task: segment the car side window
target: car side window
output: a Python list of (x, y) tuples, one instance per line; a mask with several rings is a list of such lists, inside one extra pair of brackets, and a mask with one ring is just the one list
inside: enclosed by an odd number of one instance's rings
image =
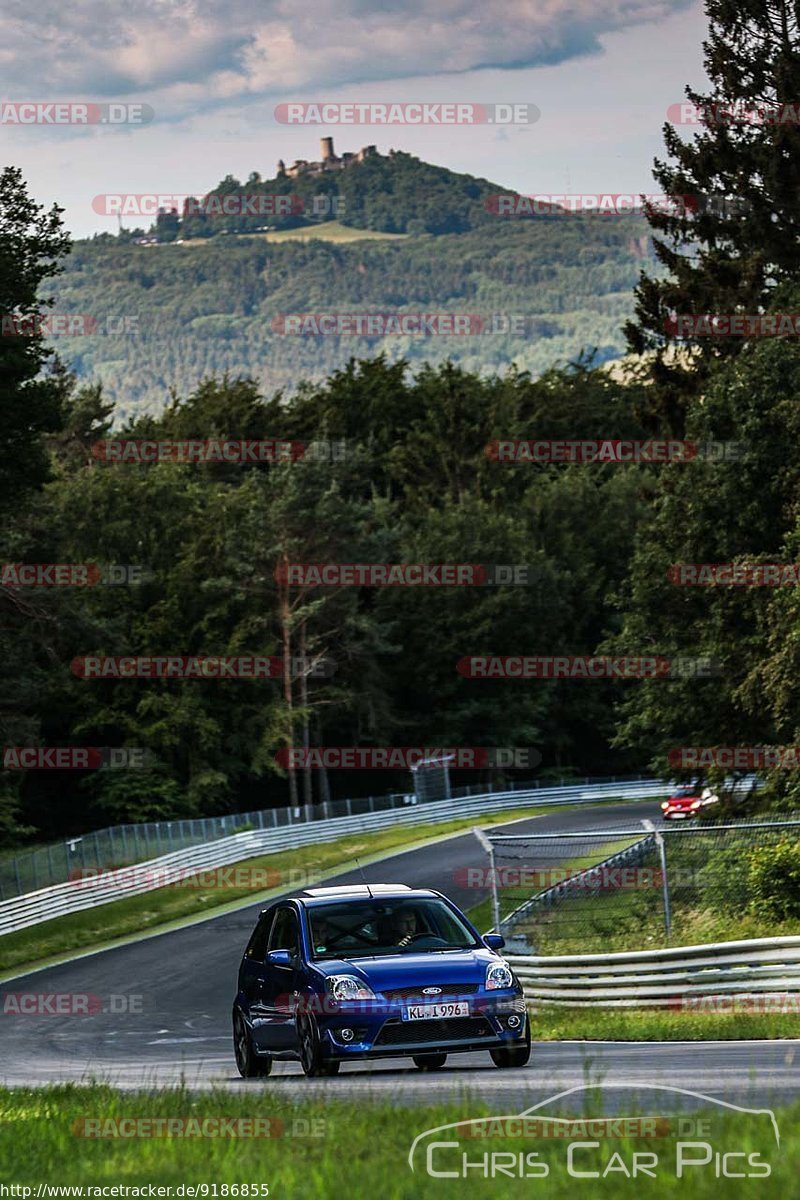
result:
[(280, 908), (277, 913), (269, 940), (269, 950), (288, 950), (293, 955), (298, 956), (300, 947), (299, 942), (299, 929), (297, 919), (293, 910), (289, 908)]
[(255, 930), (252, 935), (245, 952), (245, 957), (260, 962), (264, 962), (266, 958), (268, 939), (274, 913), (270, 912), (261, 917)]

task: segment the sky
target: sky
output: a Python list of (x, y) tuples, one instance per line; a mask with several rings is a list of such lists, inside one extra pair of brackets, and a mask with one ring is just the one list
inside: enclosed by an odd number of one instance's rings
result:
[[(203, 194), (229, 174), (245, 181), (253, 170), (272, 178), (277, 160), (318, 159), (320, 136), (333, 136), (337, 153), (375, 143), (382, 154), (394, 148), (524, 193), (635, 193), (656, 191), (651, 174), (653, 158), (662, 154), (662, 130), (668, 106), (682, 100), (686, 83), (703, 88), (702, 46), (707, 24), (700, 4), (683, 0), (561, 0), (401, 0), (318, 0), (306, 11), (283, 0), (143, 0), (134, 6), (106, 0), (78, 0), (73, 6), (5, 0), (0, 20), (0, 165), (19, 166), (35, 200), (64, 207), (66, 226), (75, 237), (117, 231), (117, 219), (99, 214), (95, 197), (122, 193)], [(288, 125), (275, 118), (277, 106), (295, 102), (341, 102), (534, 104), (542, 115), (533, 123), (503, 125)], [(18, 102), (145, 105), (146, 124), (10, 124)]]

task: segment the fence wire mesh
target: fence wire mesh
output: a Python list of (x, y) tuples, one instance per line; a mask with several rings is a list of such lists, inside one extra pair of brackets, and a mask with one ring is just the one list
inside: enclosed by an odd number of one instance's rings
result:
[[(780, 821), (746, 821), (722, 825), (701, 822), (676, 826), (660, 822), (570, 833), (487, 837), (491, 848), (486, 868), (474, 874), (474, 887), (490, 887), (500, 927), (511, 952), (539, 954), (604, 953), (716, 940), (718, 931), (742, 926), (741, 937), (756, 936), (758, 923), (796, 920), (800, 930), (800, 813)], [(495, 924), (487, 901), (483, 928)]]

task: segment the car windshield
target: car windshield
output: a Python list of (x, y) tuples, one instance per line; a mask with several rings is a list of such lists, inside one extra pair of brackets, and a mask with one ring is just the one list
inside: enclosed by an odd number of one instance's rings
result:
[(410, 952), (430, 952), (472, 948), (480, 944), (458, 915), (443, 901), (431, 898), (342, 900), (316, 905), (308, 909), (311, 936), (312, 954), (315, 959), (398, 955)]

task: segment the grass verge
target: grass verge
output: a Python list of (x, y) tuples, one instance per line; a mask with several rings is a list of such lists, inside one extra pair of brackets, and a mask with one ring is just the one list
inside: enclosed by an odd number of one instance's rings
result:
[(537, 1041), (590, 1040), (613, 1041), (705, 1041), (722, 1040), (797, 1039), (800, 1035), (800, 1021), (797, 1013), (769, 1013), (699, 1010), (620, 1009), (541, 1006), (531, 1016), (533, 1037)]
[[(797, 1162), (800, 1155), (800, 1105), (776, 1110), (780, 1147), (769, 1116), (730, 1112), (712, 1105), (702, 1114), (688, 1111), (674, 1095), (656, 1092), (640, 1115), (658, 1113), (657, 1133), (636, 1136), (602, 1135), (587, 1143), (586, 1134), (503, 1137), (507, 1129), (488, 1124), (489, 1137), (446, 1129), (418, 1143), (411, 1169), (408, 1154), (416, 1136), (454, 1122), (492, 1116), (483, 1104), (469, 1101), (399, 1110), (389, 1103), (325, 1099), (309, 1085), (300, 1108), (268, 1087), (242, 1087), (241, 1092), (191, 1094), (181, 1089), (124, 1095), (104, 1086), (61, 1086), (0, 1092), (0, 1169), (4, 1181), (32, 1189), (44, 1184), (43, 1196), (69, 1195), (68, 1187), (107, 1189), (114, 1185), (132, 1188), (171, 1187), (171, 1196), (190, 1195), (189, 1188), (206, 1185), (205, 1196), (263, 1196), (299, 1200), (305, 1197), (379, 1196), (384, 1200), (414, 1200), (544, 1195), (550, 1200), (575, 1200), (577, 1171), (597, 1172), (584, 1194), (601, 1199), (642, 1195), (658, 1200), (676, 1195), (700, 1199), (730, 1195), (789, 1196), (795, 1194)], [(103, 1119), (95, 1129), (111, 1131), (119, 1119), (195, 1119), (197, 1131), (213, 1127), (202, 1123), (222, 1117), (262, 1121), (273, 1137), (187, 1137), (156, 1135), (117, 1138), (80, 1136), (87, 1119)], [(720, 1182), (719, 1163), (712, 1153), (703, 1165), (683, 1166), (682, 1178), (677, 1177), (680, 1158), (700, 1164), (705, 1156), (688, 1134), (692, 1147), (682, 1151), (680, 1113), (693, 1127), (704, 1118), (703, 1139), (716, 1153), (734, 1151), (729, 1170), (754, 1176), (753, 1184)], [(597, 1091), (575, 1100), (566, 1117), (598, 1116)], [(650, 1176), (632, 1183), (631, 1172), (635, 1154), (646, 1154)], [(514, 1099), (500, 1109), (505, 1116), (518, 1112), (525, 1104)], [(580, 1141), (570, 1173), (568, 1150), (571, 1141)], [(430, 1149), (431, 1176), (426, 1165), (428, 1147), (436, 1141), (456, 1144)], [(501, 1170), (490, 1173), (503, 1153)], [(473, 1165), (464, 1173), (463, 1158)]]
[(307, 846), (249, 859), (229, 867), (245, 866), (251, 879), (269, 874), (278, 884), (279, 878), (286, 882), (269, 890), (247, 886), (201, 887), (190, 876), (184, 882), (65, 916), (0, 937), (0, 976), (29, 967), (33, 968), (53, 958), (89, 948), (103, 948), (110, 943), (151, 931), (166, 930), (180, 923), (241, 906), (312, 882), (318, 877), (355, 867), (355, 857), (363, 864), (393, 851), (424, 843), (478, 825), (487, 826), (548, 813), (561, 806), (537, 808), (524, 807), (501, 813), (487, 813), (430, 825), (394, 826), (371, 833), (351, 835), (333, 842)]

